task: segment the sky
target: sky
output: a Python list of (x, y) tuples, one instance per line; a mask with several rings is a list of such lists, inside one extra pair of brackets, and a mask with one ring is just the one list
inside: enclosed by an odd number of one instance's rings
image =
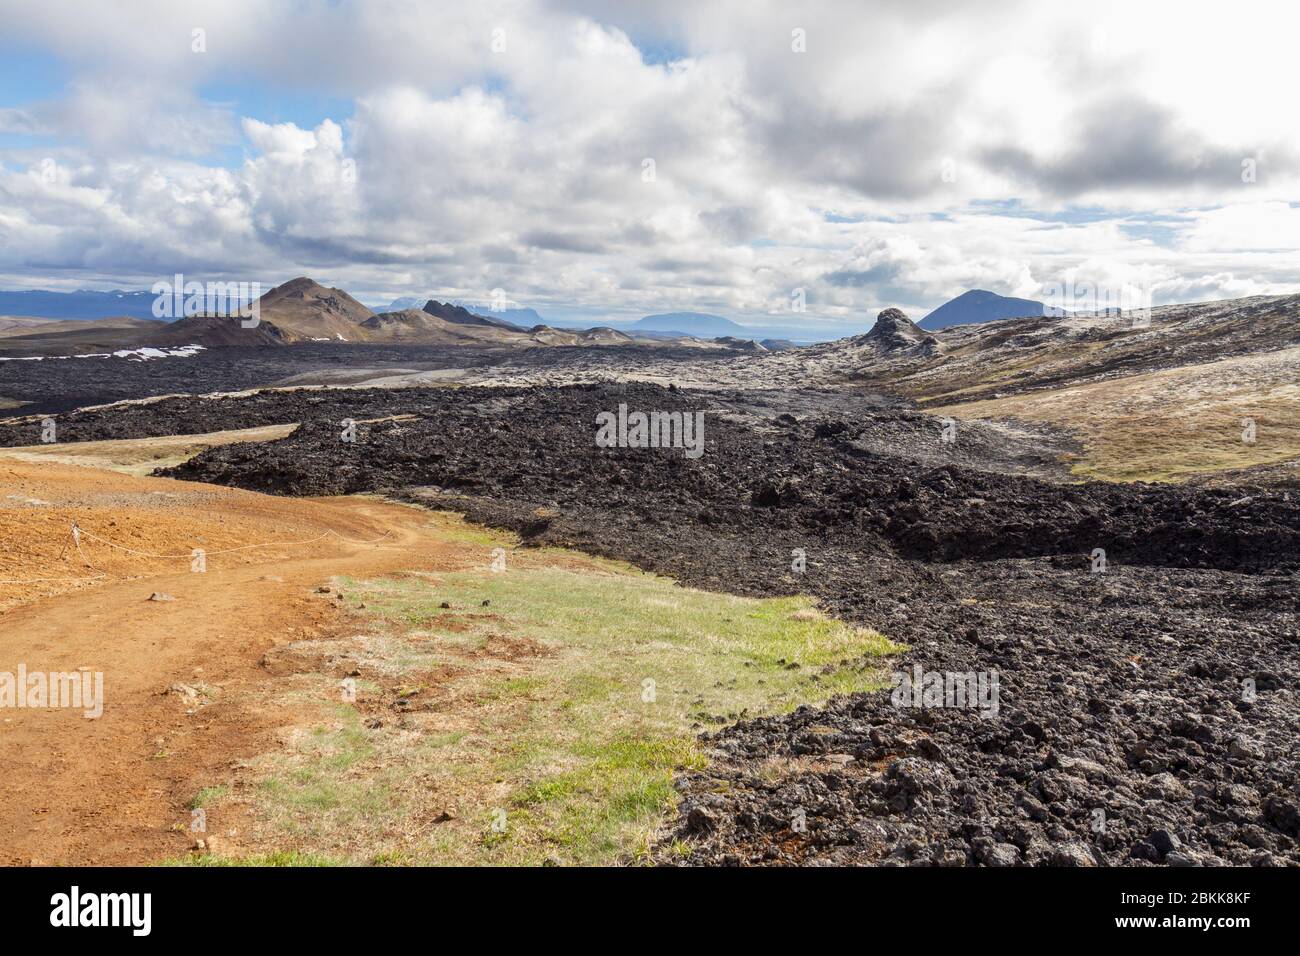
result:
[(1293, 49), (1300, 9), (1294, 3), (1104, 2), (770, 2), (766, 0), (646, 0), (640, 3), (492, 0), (460, 5), (403, 0), (228, 0), (0, 1), (0, 289), (146, 288), (164, 278), (275, 283), (304, 274), (375, 304), (410, 295), (517, 303), (554, 318), (628, 319), (658, 311), (704, 310), (752, 324), (804, 322), (859, 326), (892, 305), (917, 317), (970, 287), (1078, 307), (1091, 290), (1142, 289), (1155, 304), (1300, 291), (1300, 61)]

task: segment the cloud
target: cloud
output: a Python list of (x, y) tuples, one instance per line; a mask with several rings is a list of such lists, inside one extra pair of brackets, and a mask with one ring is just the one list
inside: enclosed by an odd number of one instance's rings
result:
[[(703, 306), (745, 317), (788, 308), (793, 288), (804, 289), (814, 317), (857, 321), (888, 304), (924, 310), (971, 286), (1033, 297), (1065, 275), (1119, 283), (1139, 276), (1173, 295), (1300, 288), (1295, 246), (1300, 139), (1285, 92), (1300, 85), (1287, 24), (1244, 3), (1238, 17), (1203, 20), (1198, 4), (1098, 5), (1083, 11), (1025, 2), (840, 3), (623, 3), (504, 0), (455, 10), (400, 2), (184, 3), (54, 6), (21, 0), (7, 4), (7, 42), (63, 61), (68, 81), (59, 96), (0, 108), (0, 278), (15, 284), (144, 284), (182, 268), (270, 282), (305, 271), (382, 300), (404, 293), (487, 298), (494, 287), (531, 306), (624, 316)], [(345, 100), (345, 112), (287, 121), (278, 103)], [(1258, 175), (1243, 182), (1243, 159)]]
[[(1051, 153), (1035, 152), (1027, 147), (1006, 145), (986, 150), (982, 158), (989, 168), (1010, 174), (1014, 180), (1035, 185), (1053, 197), (1081, 197), (1097, 191), (1115, 192), (1130, 188), (1149, 190), (1178, 189), (1186, 195), (1206, 193), (1222, 196), (1228, 190), (1240, 192), (1244, 163), (1252, 159), (1243, 148), (1214, 145), (1204, 135), (1180, 126), (1173, 111), (1140, 99), (1121, 98), (1090, 102), (1077, 110), (1070, 125), (1074, 131), (1071, 142)], [(1284, 171), (1294, 173), (1296, 165), (1284, 146), (1271, 150)]]
[(593, 254), (600, 254), (603, 250), (602, 244), (583, 237), (579, 234), (544, 230), (533, 230), (521, 234), (520, 241), (525, 245), (544, 250), (564, 252), (575, 252)]
[(10, 108), (0, 108), (0, 133), (32, 134), (42, 132), (42, 126), (29, 110)]

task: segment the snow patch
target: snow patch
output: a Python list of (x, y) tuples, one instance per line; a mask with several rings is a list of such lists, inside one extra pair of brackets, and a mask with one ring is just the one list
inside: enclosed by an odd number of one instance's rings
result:
[(0, 356), (0, 361), (29, 361), (106, 358), (116, 357), (134, 361), (147, 361), (171, 357), (188, 358), (193, 357), (207, 348), (202, 345), (192, 344), (184, 346), (164, 348), (147, 347), (131, 350), (118, 350), (111, 353), (95, 353), (54, 356), (30, 356), (8, 357)]

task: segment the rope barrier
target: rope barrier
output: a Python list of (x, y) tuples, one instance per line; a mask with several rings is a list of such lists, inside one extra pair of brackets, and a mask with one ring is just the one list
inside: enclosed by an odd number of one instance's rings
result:
[(81, 535), (83, 533), (75, 521), (72, 524), (71, 535), (78, 553), (90, 568), (97, 571), (101, 569), (96, 568), (87, 555), (84, 550), (81, 543)]

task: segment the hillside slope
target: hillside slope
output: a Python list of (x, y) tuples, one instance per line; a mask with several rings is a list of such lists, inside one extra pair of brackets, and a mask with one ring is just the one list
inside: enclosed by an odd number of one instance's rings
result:
[(502, 344), (517, 337), (517, 333), (490, 326), (452, 322), (421, 309), (408, 309), (395, 312), (380, 313), (367, 318), (360, 326), (365, 341), (400, 342), (445, 345), (483, 344)]
[(780, 382), (816, 387), (853, 386), (911, 399), (923, 406), (985, 399), (1104, 380), (1237, 356), (1264, 353), (1300, 345), (1300, 294), (1157, 307), (1148, 313), (1019, 318), (926, 332), (896, 309), (883, 310), (871, 332), (830, 342), (711, 365), (707, 379), (719, 385), (761, 387)]

